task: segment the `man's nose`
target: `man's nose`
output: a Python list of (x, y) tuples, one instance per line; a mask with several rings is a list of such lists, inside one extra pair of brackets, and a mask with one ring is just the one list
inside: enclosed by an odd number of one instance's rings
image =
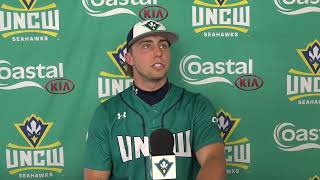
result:
[(160, 45), (156, 45), (154, 49), (155, 53), (157, 56), (161, 56), (163, 52), (163, 50)]

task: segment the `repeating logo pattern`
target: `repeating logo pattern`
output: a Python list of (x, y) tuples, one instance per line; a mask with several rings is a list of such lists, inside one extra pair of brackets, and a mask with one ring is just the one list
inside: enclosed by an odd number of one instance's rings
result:
[(280, 123), (275, 127), (274, 132), (274, 140), (278, 146), (278, 148), (284, 151), (288, 151), (290, 152), (297, 151), (301, 151), (309, 149), (320, 149), (320, 144), (319, 140), (320, 130), (315, 128), (310, 129), (298, 128), (293, 124), (288, 122), (284, 122), (286, 123)]
[(46, 122), (41, 118), (33, 114), (28, 117), (21, 123), (14, 124), (16, 128), (28, 145), (29, 146), (18, 145), (11, 143), (8, 144), (6, 150), (6, 163), (9, 174), (13, 175), (18, 174), (18, 178), (34, 178), (49, 177), (53, 176), (53, 173), (60, 173), (63, 171), (64, 163), (64, 153), (62, 143), (59, 141), (54, 142), (54, 143), (42, 146), (44, 139), (54, 124), (50, 122)]
[(139, 15), (141, 19), (146, 20), (148, 19), (157, 21), (161, 21), (167, 18), (169, 14), (168, 10), (164, 7), (160, 6), (146, 6), (139, 11)]
[(310, 0), (305, 1), (295, 0), (288, 1), (290, 0), (274, 0), (274, 2), (278, 11), (281, 13), (288, 15), (298, 15), (308, 13), (315, 13), (320, 12), (320, 1), (316, 0)]
[(15, 125), (18, 130), (23, 136), (26, 140), (31, 146), (36, 147), (40, 144), (43, 139), (52, 125), (52, 123), (45, 123), (39, 118), (38, 120), (35, 116), (31, 116), (31, 118), (30, 119), (25, 121), (24, 124), (17, 124)]
[[(60, 30), (60, 11), (55, 3), (45, 4), (36, 0), (14, 0), (12, 1), (7, 1), (7, 3), (0, 4), (0, 33), (2, 37), (6, 39), (10, 37), (12, 41), (47, 41), (51, 37), (56, 38)], [(15, 3), (20, 1), (20, 4)]]
[(133, 79), (131, 79), (129, 75), (128, 66), (125, 62), (125, 58), (124, 56), (127, 51), (126, 44), (126, 42), (117, 47), (117, 49), (113, 51), (109, 51), (108, 50), (107, 55), (110, 59), (116, 68), (118, 72), (117, 74), (104, 71), (100, 71), (100, 75), (98, 78), (98, 95), (101, 101), (104, 101), (117, 94), (121, 92), (125, 89), (132, 85)]
[(264, 84), (264, 83), (263, 79), (255, 75), (247, 74), (249, 75), (243, 75), (237, 78), (234, 83), (237, 88), (246, 91), (250, 91), (257, 90), (263, 86)]
[(251, 143), (250, 143), (248, 138), (244, 137), (234, 141), (231, 141), (230, 138), (239, 124), (240, 122), (240, 118), (236, 118), (232, 117), (230, 113), (226, 112), (222, 109), (217, 113), (218, 124), (221, 134), (220, 134), (223, 139), (225, 143), (225, 149), (227, 172), (229, 174), (239, 174), (241, 170), (248, 170), (249, 167), (251, 162)]
[(194, 28), (194, 32), (197, 33), (203, 32), (203, 37), (238, 37), (238, 33), (248, 33), (250, 26), (250, 8), (249, 4), (247, 0), (216, 0), (212, 1), (204, 0), (195, 0), (192, 9), (192, 27)]
[[(12, 176), (16, 175), (20, 178), (45, 178), (62, 172), (64, 168), (64, 153), (62, 143), (53, 138), (53, 120), (47, 121), (33, 114), (29, 117), (16, 123), (13, 127), (12, 136), (16, 135), (20, 138), (15, 140), (11, 139), (5, 148), (6, 168)], [(58, 38), (62, 29), (61, 18), (62, 12), (59, 5), (52, 0), (41, 1), (37, 0), (2, 0), (0, 4), (0, 40), (18, 42), (45, 41)], [(188, 13), (186, 21), (192, 29), (191, 33), (195, 36), (218, 38), (228, 38), (243, 36), (253, 30), (253, 22), (257, 20), (250, 17), (254, 9), (249, 0), (193, 0), (187, 9)], [(179, 65), (183, 81), (191, 85), (221, 84), (247, 91), (255, 90), (261, 88), (264, 84), (262, 79), (252, 73), (257, 73), (256, 59), (236, 59), (208, 60), (205, 56), (192, 54), (182, 58)], [(71, 92), (74, 88), (73, 82), (65, 78), (64, 63), (60, 61), (48, 65), (45, 61), (40, 64), (30, 64), (25, 66), (12, 59), (0, 59), (0, 92), (17, 92), (29, 87), (38, 92), (45, 90), (54, 94), (62, 94)], [(287, 89), (283, 91), (284, 99), (301, 104), (319, 104), (320, 56), (320, 45), (319, 40), (309, 41), (300, 45), (297, 50), (292, 51), (293, 57), (288, 64), (288, 69), (284, 71), (286, 80), (285, 85)], [(161, 20), (166, 19), (169, 14), (165, 6), (158, 6), (161, 0), (82, 0), (83, 9), (88, 16), (104, 18), (118, 16), (146, 19)], [(242, 170), (248, 170), (251, 165), (250, 153), (251, 143), (249, 139), (243, 136), (236, 136), (240, 122), (240, 118), (235, 118), (229, 113), (221, 110), (213, 121), (217, 121), (226, 146), (227, 174), (238, 173)], [(113, 65), (97, 72), (98, 97), (103, 101), (117, 94), (131, 85), (132, 80), (129, 76), (128, 69), (124, 59), (126, 45), (124, 43), (106, 52), (105, 63)], [(275, 147), (280, 151), (290, 152), (301, 151), (310, 152), (320, 150), (319, 135), (319, 128), (306, 128), (290, 122), (285, 122), (275, 125), (273, 135)], [(312, 18), (320, 12), (320, 0), (274, 0), (269, 2), (274, 8), (274, 12), (279, 16), (291, 16), (300, 15), (301, 20), (314, 21), (314, 26), (305, 28), (317, 29), (317, 22)], [(180, 147), (176, 147), (176, 151), (186, 157), (191, 156), (189, 141), (189, 132), (179, 132), (175, 138), (187, 141)], [(148, 147), (142, 150), (133, 148), (140, 147), (127, 142), (123, 134), (123, 147), (127, 149), (127, 144), (131, 145), (133, 156), (126, 159), (134, 159), (136, 154), (141, 152), (141, 156), (146, 157), (148, 152)], [(164, 159), (157, 164), (160, 171), (164, 176), (172, 166)], [(114, 117), (121, 121), (128, 117), (126, 112), (120, 112)], [(307, 174), (305, 178), (311, 180), (320, 180), (319, 175)], [(136, 142), (149, 142), (143, 137)], [(130, 154), (129, 147), (122, 157)], [(149, 28), (158, 29), (152, 23)], [(133, 143), (135, 137), (130, 137)], [(186, 152), (182, 152), (183, 147)]]
[(318, 84), (320, 77), (320, 70), (319, 72), (320, 64), (320, 44), (318, 40), (314, 40), (314, 41), (310, 43), (305, 47), (307, 48), (297, 49), (298, 54), (303, 61), (309, 72), (305, 72), (291, 68), (289, 71), (290, 74), (287, 75), (287, 94), (289, 101), (297, 101), (298, 99), (298, 104), (318, 104), (320, 103), (319, 99), (312, 99), (313, 97), (320, 96), (320, 90)]
[(214, 60), (207, 61), (203, 60), (197, 55), (187, 55), (182, 58), (179, 65), (179, 69), (184, 81), (190, 84), (197, 85), (201, 85), (213, 83), (224, 83), (233, 86), (233, 83), (229, 80), (228, 75), (238, 75), (253, 74), (253, 62), (252, 58), (247, 61), (231, 60), (231, 59), (224, 61), (212, 61)]
[(130, 0), (125, 0), (118, 3), (118, 1), (98, 0), (82, 0), (83, 7), (84, 7), (86, 11), (90, 16), (99, 17), (106, 17), (115, 16), (120, 14), (124, 14), (132, 16), (137, 16), (133, 9), (134, 6), (151, 6), (156, 5), (158, 4), (157, 0), (148, 0), (144, 1), (138, 0), (140, 1)]
[[(9, 61), (0, 59), (0, 90), (10, 91), (11, 90), (15, 90), (23, 88), (30, 88), (28, 87), (38, 88), (44, 90), (46, 89), (49, 93), (56, 94), (64, 94), (69, 93), (74, 90), (75, 86), (72, 81), (64, 78), (64, 67), (63, 63), (59, 63), (56, 65), (51, 65), (47, 66), (45, 65), (39, 64), (35, 66), (25, 66), (27, 67), (19, 66), (13, 66)], [(41, 81), (45, 80), (48, 79), (50, 80), (44, 84), (46, 85), (42, 85)]]

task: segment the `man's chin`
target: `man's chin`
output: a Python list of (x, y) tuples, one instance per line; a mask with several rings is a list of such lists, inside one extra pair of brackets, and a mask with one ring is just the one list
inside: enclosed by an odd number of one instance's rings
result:
[(149, 78), (149, 81), (156, 82), (162, 81), (168, 78)]
[(154, 76), (148, 77), (149, 81), (157, 82), (162, 81), (167, 79), (167, 75), (166, 74), (164, 75), (158, 76)]

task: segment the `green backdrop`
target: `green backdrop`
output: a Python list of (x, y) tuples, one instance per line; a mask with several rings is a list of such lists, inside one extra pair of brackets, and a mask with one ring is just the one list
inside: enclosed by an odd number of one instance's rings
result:
[(320, 49), (319, 36), (320, 0), (271, 0), (267, 1), (227, 0), (91, 0), (64, 1), (60, 0), (0, 0), (0, 116), (1, 120), (0, 133), (0, 179), (82, 179), (83, 159), (87, 128), (96, 106), (129, 86), (132, 81), (127, 75), (123, 57), (126, 51), (125, 42), (128, 31), (135, 22), (144, 19), (158, 20), (180, 35), (180, 41), (172, 47), (171, 68), (169, 74), (170, 81), (195, 92), (200, 92), (210, 99), (216, 108), (221, 134), (225, 141), (228, 179), (241, 180), (269, 179), (284, 180), (319, 180), (320, 123), (318, 118), (320, 89)]

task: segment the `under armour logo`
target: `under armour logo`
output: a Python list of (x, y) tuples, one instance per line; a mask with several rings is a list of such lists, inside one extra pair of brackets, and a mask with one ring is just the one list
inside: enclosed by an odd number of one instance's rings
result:
[(121, 113), (123, 114), (119, 113), (117, 113), (117, 119), (126, 118), (126, 112)]

